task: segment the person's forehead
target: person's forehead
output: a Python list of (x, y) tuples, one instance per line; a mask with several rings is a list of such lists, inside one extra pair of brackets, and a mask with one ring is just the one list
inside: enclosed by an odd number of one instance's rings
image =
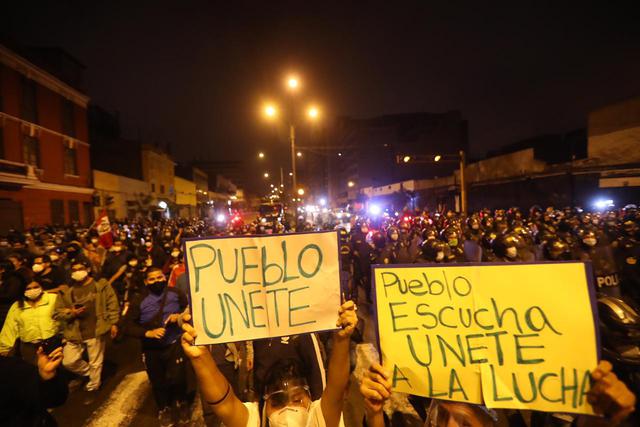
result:
[(149, 273), (147, 275), (148, 278), (155, 278), (162, 277), (165, 275), (161, 272), (163, 271), (156, 270)]

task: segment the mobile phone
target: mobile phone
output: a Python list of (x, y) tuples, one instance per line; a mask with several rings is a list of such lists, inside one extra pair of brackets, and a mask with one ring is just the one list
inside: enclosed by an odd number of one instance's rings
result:
[(59, 335), (55, 335), (49, 338), (48, 338), (41, 342), (41, 346), (43, 350), (44, 354), (48, 355), (58, 348), (63, 346), (62, 337)]

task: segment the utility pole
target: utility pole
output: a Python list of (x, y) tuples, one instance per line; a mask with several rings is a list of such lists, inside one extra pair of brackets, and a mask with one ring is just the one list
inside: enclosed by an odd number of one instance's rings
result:
[(465, 177), (466, 159), (464, 151), (460, 149), (459, 153), (460, 163), (460, 183), (461, 205), (461, 209), (464, 216), (468, 215), (467, 214), (467, 195)]
[(292, 193), (295, 199), (297, 193), (297, 184), (296, 163), (295, 140), (295, 128), (293, 124), (290, 124), (290, 135), (291, 153), (292, 175), (292, 184), (293, 188)]

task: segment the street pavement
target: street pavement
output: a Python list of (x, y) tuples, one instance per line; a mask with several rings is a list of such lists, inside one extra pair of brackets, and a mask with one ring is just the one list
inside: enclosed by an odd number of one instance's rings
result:
[[(94, 403), (86, 406), (82, 404), (87, 392), (81, 389), (70, 393), (67, 402), (61, 407), (54, 410), (53, 414), (61, 427), (152, 427), (158, 425), (156, 408), (151, 392), (151, 388), (142, 362), (139, 340), (126, 338), (120, 342), (109, 342), (106, 351), (102, 386)], [(364, 343), (353, 347), (356, 362), (356, 366), (349, 390), (345, 400), (344, 419), (346, 427), (361, 427), (363, 418), (362, 399), (358, 391), (359, 379), (371, 360), (377, 357), (375, 346), (375, 325), (371, 324), (370, 306), (363, 304), (359, 306), (358, 315), (364, 326)], [(196, 399), (192, 413), (192, 427), (199, 427), (204, 425), (199, 399)], [(394, 403), (395, 408), (407, 413), (411, 412), (406, 402), (401, 399)]]

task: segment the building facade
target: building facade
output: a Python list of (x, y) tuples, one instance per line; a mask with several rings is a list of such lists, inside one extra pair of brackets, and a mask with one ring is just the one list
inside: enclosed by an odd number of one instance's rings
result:
[(175, 179), (175, 163), (170, 155), (157, 146), (149, 144), (142, 144), (141, 149), (142, 170), (143, 180), (149, 184), (150, 188), (150, 193), (158, 209), (154, 212), (163, 216), (168, 217), (174, 214), (176, 204)]
[(418, 113), (390, 115), (361, 120), (351, 119), (343, 119), (336, 124), (335, 134), (332, 138), (333, 149), (329, 157), (327, 176), (329, 200), (343, 206), (358, 200), (359, 189), (370, 187), (378, 187), (411, 179), (426, 179), (449, 175), (456, 168), (455, 164), (441, 162), (430, 165), (398, 164), (396, 160), (398, 156), (409, 155), (444, 155), (457, 153), (468, 148), (467, 125), (460, 112), (453, 111), (439, 114), (429, 113)]
[(64, 224), (75, 222), (90, 224), (93, 220), (92, 195), (92, 183), (87, 124), (87, 106), (89, 99), (85, 94), (4, 46), (0, 45), (0, 234), (10, 228), (20, 229), (47, 224)]
[(105, 209), (111, 219), (127, 219), (146, 218), (154, 207), (149, 197), (150, 189), (149, 184), (143, 181), (94, 169), (93, 172), (93, 180), (95, 189), (94, 196), (95, 203), (94, 210), (96, 217)]
[(176, 196), (177, 216), (181, 218), (191, 218), (197, 215), (197, 195), (195, 182), (175, 175), (174, 181), (174, 185)]

